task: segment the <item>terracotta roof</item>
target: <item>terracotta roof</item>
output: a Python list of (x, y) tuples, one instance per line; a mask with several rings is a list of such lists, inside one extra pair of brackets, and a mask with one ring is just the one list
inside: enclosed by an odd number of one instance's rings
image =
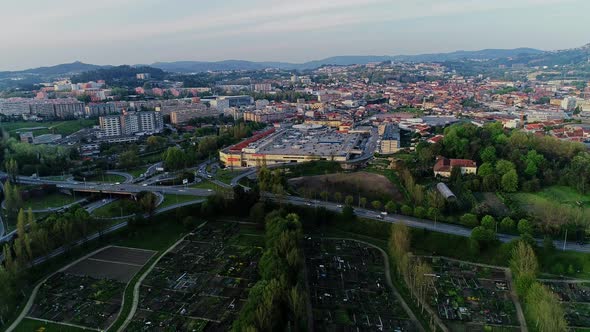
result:
[(450, 172), (453, 167), (476, 167), (476, 162), (472, 160), (464, 159), (450, 159), (443, 157), (438, 157), (436, 163), (433, 168), (435, 172)]

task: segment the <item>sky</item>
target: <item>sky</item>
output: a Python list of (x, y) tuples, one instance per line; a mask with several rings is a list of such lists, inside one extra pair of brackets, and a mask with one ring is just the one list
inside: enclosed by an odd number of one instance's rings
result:
[(414, 54), (495, 48), (531, 47), (546, 50), (571, 48), (590, 43), (589, 0), (246, 0), (97, 0), (91, 1), (69, 0), (4, 0), (0, 5), (0, 70), (16, 70), (79, 61), (96, 64), (148, 64), (160, 61), (214, 61), (232, 59), (263, 61), (303, 62), (338, 55), (387, 55)]

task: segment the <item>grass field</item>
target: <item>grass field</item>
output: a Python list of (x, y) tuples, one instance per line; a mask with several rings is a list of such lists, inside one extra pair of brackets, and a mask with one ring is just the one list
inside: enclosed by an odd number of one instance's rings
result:
[(216, 190), (221, 188), (220, 187), (220, 186), (210, 181), (204, 179), (200, 182), (195, 184), (189, 185), (189, 188), (208, 189)]
[(127, 199), (121, 199), (101, 207), (93, 211), (92, 214), (94, 217), (103, 218), (110, 218), (124, 216), (141, 212), (142, 210), (140, 206), (131, 201)]
[(90, 331), (94, 331), (94, 330), (79, 328), (71, 326), (54, 323), (49, 323), (41, 321), (25, 318), (18, 326), (14, 331), (19, 332), (69, 332)]
[(580, 194), (572, 188), (564, 186), (550, 186), (536, 193), (518, 193), (511, 195), (515, 200), (520, 203), (524, 209), (540, 204), (553, 203), (558, 203), (568, 205), (572, 207), (583, 207), (587, 208), (590, 207), (590, 195), (584, 195)]
[(225, 169), (218, 169), (215, 175), (216, 178), (220, 181), (225, 183), (230, 184), (232, 179), (245, 171), (241, 170), (232, 170), (228, 168)]
[(58, 208), (68, 204), (71, 204), (82, 197), (77, 197), (76, 200), (73, 196), (57, 193), (53, 193), (48, 195), (40, 197), (36, 197), (29, 199), (24, 202), (25, 209), (30, 208), (34, 210), (38, 210), (50, 208)]
[(119, 175), (113, 174), (102, 174), (104, 175), (99, 175), (87, 178), (86, 179), (87, 182), (95, 182), (114, 183), (118, 182), (122, 183), (125, 181), (125, 177)]
[(28, 128), (40, 128), (33, 130), (35, 136), (51, 133), (60, 134), (65, 136), (69, 135), (83, 128), (87, 128), (98, 124), (95, 119), (80, 119), (78, 120), (43, 122), (27, 122), (23, 121), (19, 122), (10, 122), (0, 123), (0, 128), (2, 128), (13, 136), (17, 136), (18, 131), (19, 132), (31, 130)]
[(144, 166), (136, 168), (126, 171), (124, 171), (130, 174), (135, 178), (138, 178), (140, 175), (145, 173), (146, 172), (148, 167), (147, 166)]
[(165, 194), (164, 196), (164, 200), (160, 206), (157, 207), (159, 208), (163, 208), (179, 203), (183, 203), (193, 201), (199, 199), (201, 199), (201, 197), (197, 197), (189, 195), (183, 195)]

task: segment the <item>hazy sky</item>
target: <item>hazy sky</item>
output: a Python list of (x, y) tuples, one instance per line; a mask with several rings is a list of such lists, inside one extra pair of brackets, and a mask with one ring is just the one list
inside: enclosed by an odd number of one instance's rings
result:
[(590, 42), (590, 0), (238, 0), (97, 0), (91, 1), (69, 0), (2, 0), (0, 7), (0, 70), (11, 70), (76, 61), (99, 64), (134, 64), (161, 61), (192, 60), (210, 61), (232, 59), (302, 62), (337, 55), (390, 55), (498, 48), (531, 47), (549, 50), (576, 47)]

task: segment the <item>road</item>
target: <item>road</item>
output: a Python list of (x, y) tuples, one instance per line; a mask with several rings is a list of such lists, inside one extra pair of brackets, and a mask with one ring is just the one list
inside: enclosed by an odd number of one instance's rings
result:
[(119, 171), (106, 171), (105, 173), (107, 174), (120, 176), (125, 178), (125, 179), (123, 183), (131, 183), (133, 180), (133, 176), (130, 174), (125, 172)]
[(77, 190), (75, 191), (82, 192), (111, 193), (115, 194), (119, 193), (123, 194), (132, 193), (137, 193), (145, 191), (159, 192), (165, 194), (190, 195), (193, 196), (209, 196), (214, 194), (213, 190), (208, 189), (190, 188), (182, 188), (165, 186), (161, 186), (144, 184), (122, 183), (118, 185), (114, 184), (94, 183), (87, 182), (86, 184), (77, 182), (52, 181), (27, 178), (19, 178), (19, 183), (32, 184), (54, 184), (59, 188)]
[[(43, 184), (55, 184), (59, 187), (81, 191), (111, 193), (137, 193), (143, 191), (159, 192), (165, 194), (190, 195), (204, 197), (216, 194), (212, 189), (205, 189), (174, 187), (159, 186), (144, 184), (122, 184), (118, 185), (89, 183), (85, 184), (77, 183), (71, 183), (60, 181), (43, 180), (20, 176), (19, 179), (22, 183)], [(401, 222), (413, 228), (420, 228), (443, 233), (467, 237), (471, 236), (471, 229), (457, 225), (438, 222), (399, 215), (393, 215), (382, 216), (377, 212), (372, 210), (360, 208), (355, 208), (355, 212), (357, 216), (374, 220), (392, 223)], [(341, 212), (342, 206), (334, 203), (310, 200), (294, 196), (288, 196), (284, 198), (287, 202), (296, 205), (322, 207), (335, 212)], [(564, 245), (563, 241), (554, 240), (555, 247), (562, 250), (579, 252), (590, 253), (590, 245), (581, 245), (573, 242), (569, 242)], [(255, 167), (231, 180), (231, 185), (234, 186), (243, 178), (256, 172)], [(514, 235), (497, 233), (498, 239), (503, 242), (509, 242), (519, 237)], [(196, 169), (203, 169), (210, 162), (208, 161), (197, 166)], [(264, 196), (276, 200), (278, 199), (267, 192)], [(289, 165), (272, 165), (268, 167), (284, 167)], [(542, 239), (536, 239), (539, 245), (542, 245)]]
[[(471, 229), (457, 225), (438, 222), (406, 216), (394, 214), (382, 215), (377, 211), (361, 208), (354, 208), (355, 214), (359, 217), (383, 222), (394, 223), (404, 223), (409, 227), (465, 237), (471, 236)], [(334, 212), (342, 212), (342, 205), (334, 203), (315, 200), (311, 200), (294, 196), (287, 196), (282, 198), (284, 201), (294, 205), (312, 207), (322, 207)], [(567, 242), (564, 249), (564, 241), (554, 240), (554, 244), (557, 249), (585, 253), (590, 253), (590, 245), (582, 245), (572, 242)], [(505, 243), (520, 238), (514, 235), (498, 233), (497, 236), (500, 241)], [(263, 196), (272, 200), (279, 201), (279, 198), (271, 194), (265, 193)], [(539, 246), (543, 245), (543, 239), (535, 238), (536, 241)]]

